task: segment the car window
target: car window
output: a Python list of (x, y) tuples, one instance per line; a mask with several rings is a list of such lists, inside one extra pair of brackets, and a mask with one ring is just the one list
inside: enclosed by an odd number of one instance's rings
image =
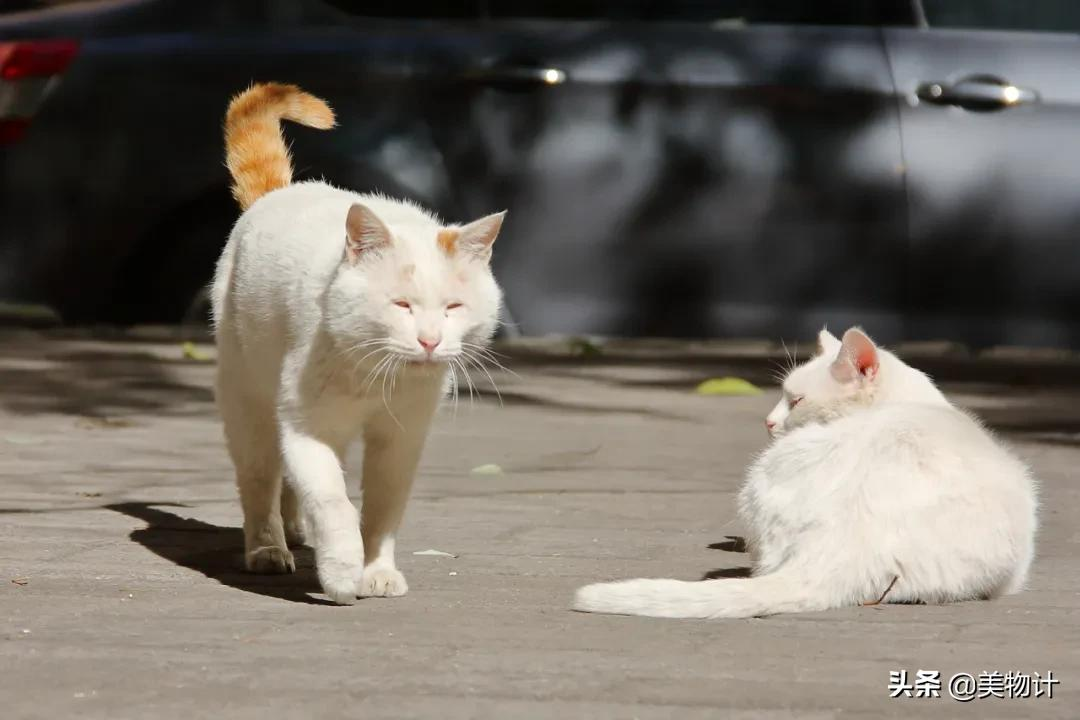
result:
[(1035, 31), (1075, 33), (1080, 32), (1080, 0), (921, 0), (928, 25), (932, 27), (973, 29)]
[(479, 10), (482, 0), (326, 0), (329, 5), (352, 15), (383, 18), (412, 19), (474, 19), (479, 17)]
[(0, 0), (0, 15), (7, 13), (14, 13), (49, 9), (55, 7), (84, 4), (83, 5), (93, 4), (96, 0)]
[(700, 23), (721, 25), (780, 24), (849, 25), (872, 25), (897, 21), (896, 2), (877, 0), (479, 0), (490, 18), (512, 18), (676, 22)]

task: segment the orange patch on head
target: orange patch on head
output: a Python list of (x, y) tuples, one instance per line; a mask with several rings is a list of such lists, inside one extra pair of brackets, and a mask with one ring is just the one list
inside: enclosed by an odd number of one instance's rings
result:
[(455, 251), (459, 233), (456, 229), (441, 229), (437, 236), (437, 243), (444, 252), (449, 255), (453, 255)]

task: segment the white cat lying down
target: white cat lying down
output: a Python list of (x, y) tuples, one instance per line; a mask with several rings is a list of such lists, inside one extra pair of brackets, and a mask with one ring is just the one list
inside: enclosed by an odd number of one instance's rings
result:
[(952, 406), (927, 376), (876, 345), (859, 329), (851, 328), (840, 341), (823, 329), (817, 356), (792, 371), (783, 384), (783, 397), (766, 419), (775, 440), (751, 465), (739, 497), (739, 513), (748, 530), (748, 546), (754, 565), (752, 578), (689, 582), (667, 579), (642, 579), (585, 586), (578, 591), (573, 606), (580, 611), (664, 617), (731, 618), (808, 611), (883, 602), (944, 602), (990, 598), (1022, 589), (1033, 555), (1037, 508), (1036, 487), (1026, 467), (970, 415)]

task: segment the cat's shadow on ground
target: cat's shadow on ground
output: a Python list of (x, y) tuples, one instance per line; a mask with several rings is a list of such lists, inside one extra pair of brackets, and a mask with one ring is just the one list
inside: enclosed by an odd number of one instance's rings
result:
[[(747, 566), (714, 569), (704, 574), (701, 580), (709, 580), (733, 578), (747, 578), (751, 576), (752, 568)], [(708, 548), (736, 553), (746, 553), (747, 551), (745, 539), (739, 536), (728, 536), (722, 541), (710, 544)]]
[(131, 540), (172, 563), (198, 572), (224, 585), (255, 594), (306, 604), (332, 605), (331, 601), (312, 596), (321, 591), (315, 570), (312, 551), (308, 547), (292, 548), (297, 568), (296, 573), (284, 575), (262, 575), (245, 572), (242, 561), (243, 533), (240, 528), (218, 526), (170, 513), (164, 507), (187, 507), (182, 504), (129, 502), (107, 505), (107, 509), (144, 521), (149, 527), (132, 530), (129, 536)]
[[(298, 571), (287, 575), (262, 575), (245, 572), (242, 563), (243, 532), (240, 528), (219, 526), (174, 514), (163, 507), (188, 507), (182, 504), (129, 502), (106, 505), (108, 509), (145, 522), (147, 527), (133, 530), (129, 536), (131, 540), (172, 563), (195, 571), (226, 586), (255, 594), (306, 604), (333, 605), (330, 601), (313, 596), (320, 591), (311, 549), (306, 547), (292, 548)], [(715, 569), (704, 574), (702, 580), (750, 577), (751, 567), (740, 566)], [(746, 553), (745, 539), (738, 536), (726, 536), (726, 540), (710, 544), (708, 548), (737, 553)]]

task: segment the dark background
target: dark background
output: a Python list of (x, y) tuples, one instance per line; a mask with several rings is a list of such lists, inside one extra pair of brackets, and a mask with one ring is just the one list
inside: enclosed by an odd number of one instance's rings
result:
[(328, 133), (289, 126), (298, 178), (321, 177), (348, 188), (412, 197), (455, 222), (505, 208), (511, 210), (493, 261), (519, 332), (684, 337), (808, 337), (819, 327), (860, 323), (881, 340), (951, 339), (979, 347), (1000, 344), (1080, 347), (1080, 248), (1080, 3), (946, 0), (727, 1), (443, 2), (114, 0), (110, 2), (0, 2), (0, 45), (55, 37), (78, 40), (78, 52), (62, 73), (0, 82), (0, 124), (20, 122), (20, 137), (0, 141), (0, 299), (49, 305), (68, 324), (174, 323), (206, 312), (200, 294), (236, 215), (222, 161), (221, 119), (230, 97), (253, 81), (292, 81), (331, 102), (340, 126)]

